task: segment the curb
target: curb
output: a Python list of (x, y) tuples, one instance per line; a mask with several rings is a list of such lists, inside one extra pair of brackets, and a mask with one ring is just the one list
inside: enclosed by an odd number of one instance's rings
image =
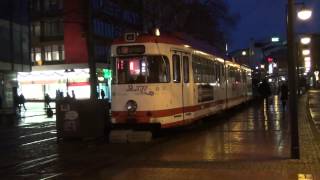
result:
[(307, 119), (309, 120), (310, 124), (313, 124), (309, 127), (311, 127), (313, 133), (319, 138), (316, 138), (320, 140), (320, 129), (318, 128), (317, 127), (314, 120), (313, 119), (311, 115), (310, 108), (309, 99), (310, 99), (309, 95), (309, 91), (307, 95), (306, 106), (306, 111)]

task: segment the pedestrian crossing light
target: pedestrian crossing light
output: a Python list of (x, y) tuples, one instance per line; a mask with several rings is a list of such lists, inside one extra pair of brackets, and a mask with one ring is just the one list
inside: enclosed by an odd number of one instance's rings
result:
[(106, 79), (110, 79), (112, 76), (112, 70), (107, 69), (103, 69), (103, 77)]

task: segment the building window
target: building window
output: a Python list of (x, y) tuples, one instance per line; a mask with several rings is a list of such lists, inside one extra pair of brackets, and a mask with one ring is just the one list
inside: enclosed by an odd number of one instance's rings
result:
[(62, 45), (52, 45), (44, 47), (45, 62), (46, 61), (61, 61), (65, 59), (64, 46)]
[(34, 22), (33, 24), (32, 22), (31, 29), (32, 36), (37, 37), (39, 37), (41, 33), (40, 22)]
[(60, 19), (57, 19), (53, 20), (49, 20), (44, 22), (44, 36), (48, 37), (55, 36), (62, 36), (63, 34), (63, 21)]
[(58, 45), (53, 45), (52, 48), (52, 60), (59, 60), (60, 59), (59, 56), (59, 50)]
[(97, 35), (102, 36), (108, 38), (113, 38), (118, 36), (119, 32), (117, 32), (117, 31), (120, 28), (116, 28), (111, 24), (110, 23), (95, 19), (94, 22), (94, 33)]
[(65, 58), (64, 45), (60, 45), (59, 48), (59, 58), (60, 60), (64, 60)]
[(32, 62), (39, 61), (42, 59), (41, 56), (41, 48), (32, 48), (31, 53), (31, 58)]
[(52, 61), (52, 46), (46, 46), (45, 49), (45, 61)]
[(61, 10), (63, 7), (63, 0), (45, 0), (44, 3), (44, 9), (47, 11), (57, 10)]
[(29, 6), (30, 4), (30, 9), (33, 11), (40, 11), (40, 0), (31, 0)]

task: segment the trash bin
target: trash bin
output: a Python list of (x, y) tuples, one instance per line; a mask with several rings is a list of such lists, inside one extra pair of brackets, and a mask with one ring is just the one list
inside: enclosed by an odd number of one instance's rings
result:
[(104, 136), (104, 133), (107, 127), (106, 127), (109, 123), (109, 107), (107, 101), (99, 100), (75, 100), (70, 98), (68, 99), (63, 99), (56, 102), (56, 119), (57, 135), (58, 139), (63, 138), (96, 138)]

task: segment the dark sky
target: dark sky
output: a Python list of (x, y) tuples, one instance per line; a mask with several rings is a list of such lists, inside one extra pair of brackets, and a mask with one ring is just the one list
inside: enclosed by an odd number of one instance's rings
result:
[[(234, 30), (232, 30), (231, 38), (232, 42), (229, 46), (231, 50), (235, 50), (240, 48), (244, 48), (248, 47), (250, 42), (250, 38), (257, 40), (269, 39), (273, 36), (279, 36), (283, 39), (285, 36), (285, 22), (286, 16), (285, 16), (287, 0), (226, 0), (230, 6), (231, 13), (241, 15), (237, 25)], [(307, 6), (313, 9), (313, 15), (311, 20), (307, 22), (296, 21), (296, 32), (300, 33), (304, 32), (308, 33), (312, 33), (316, 32), (320, 33), (320, 0), (304, 0)], [(299, 2), (304, 2), (300, 0)]]

